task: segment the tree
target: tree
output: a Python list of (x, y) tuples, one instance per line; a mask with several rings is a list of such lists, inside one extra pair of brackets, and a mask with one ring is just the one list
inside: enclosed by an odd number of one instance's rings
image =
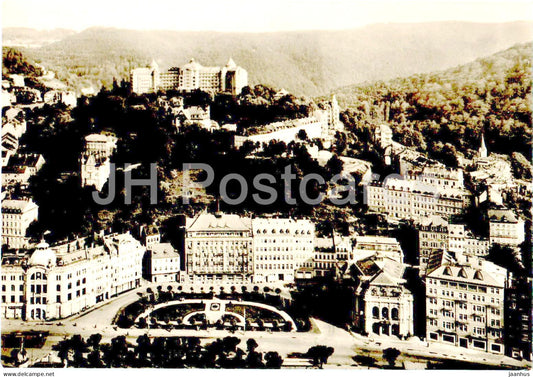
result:
[(329, 357), (334, 353), (334, 347), (329, 347), (321, 345), (311, 347), (307, 352), (306, 356), (312, 359), (313, 366), (315, 366), (322, 369), (323, 365), (327, 363)]
[(263, 367), (264, 365), (262, 361), (262, 354), (255, 351), (258, 346), (257, 342), (252, 338), (251, 338), (246, 341), (247, 348), (247, 356), (245, 360), (245, 364), (247, 368), (251, 368), (255, 369)]
[(388, 348), (383, 350), (383, 358), (388, 362), (390, 367), (394, 367), (396, 360), (401, 353), (398, 349), (390, 347)]
[(87, 344), (93, 348), (93, 350), (98, 350), (100, 345), (100, 342), (102, 338), (102, 335), (98, 333), (94, 333), (96, 334), (92, 334), (87, 340)]
[(337, 155), (333, 155), (328, 161), (326, 164), (326, 166), (332, 176), (338, 174), (342, 173), (344, 163), (343, 162)]
[(302, 140), (304, 141), (308, 139), (308, 136), (305, 130), (303, 129), (299, 130), (299, 131), (297, 135), (298, 139)]
[(283, 359), (277, 352), (273, 351), (266, 353), (265, 358), (266, 362), (265, 367), (271, 369), (280, 369), (282, 364), (283, 364)]

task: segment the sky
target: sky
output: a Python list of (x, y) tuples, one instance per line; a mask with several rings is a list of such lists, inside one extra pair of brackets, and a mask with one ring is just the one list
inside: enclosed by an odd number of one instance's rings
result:
[(27, 27), (37, 29), (67, 28), (79, 31), (89, 27), (98, 26), (145, 30), (196, 30), (238, 32), (263, 32), (295, 30), (328, 30), (351, 29), (374, 23), (415, 22), (447, 21), (451, 20), (481, 22), (503, 22), (521, 20), (533, 20), (533, 0), (509, 0), (499, 1), (459, 0), (449, 1), (427, 0), (397, 1), (387, 0), (232, 0), (6, 0), (2, 0), (2, 27)]

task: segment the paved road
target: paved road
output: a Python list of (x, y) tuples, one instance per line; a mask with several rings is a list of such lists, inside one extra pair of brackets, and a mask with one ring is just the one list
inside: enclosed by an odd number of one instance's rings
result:
[(371, 356), (381, 361), (382, 349), (389, 347), (398, 348), (402, 353), (398, 360), (425, 361), (437, 358), (456, 360), (466, 360), (496, 366), (503, 364), (519, 367), (531, 367), (531, 363), (527, 364), (505, 356), (494, 355), (483, 352), (438, 344), (427, 344), (414, 337), (407, 341), (402, 341), (394, 337), (365, 337), (344, 330), (317, 319), (312, 319), (314, 325), (312, 331), (307, 333), (259, 332), (238, 332), (233, 334), (226, 330), (174, 330), (170, 331), (161, 329), (122, 329), (112, 326), (111, 322), (116, 313), (124, 306), (137, 300), (140, 292), (145, 293), (148, 287), (144, 286), (122, 295), (92, 310), (64, 320), (38, 324), (12, 320), (2, 320), (2, 332), (28, 329), (49, 331), (50, 335), (42, 350), (34, 350), (34, 358), (45, 356), (51, 349), (52, 345), (72, 334), (79, 334), (86, 338), (95, 332), (103, 335), (103, 343), (118, 335), (125, 335), (134, 345), (137, 337), (147, 332), (150, 336), (198, 336), (206, 341), (230, 335), (238, 336), (244, 345), (247, 338), (256, 338), (260, 351), (266, 352), (275, 350), (284, 357), (293, 352), (305, 352), (312, 346), (321, 344), (334, 347), (335, 351), (329, 362), (327, 367), (356, 367), (352, 357), (358, 354)]

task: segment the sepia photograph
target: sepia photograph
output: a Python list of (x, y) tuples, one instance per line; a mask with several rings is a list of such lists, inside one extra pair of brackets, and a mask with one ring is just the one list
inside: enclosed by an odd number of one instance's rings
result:
[(2, 0), (1, 285), (0, 320), (2, 377), (58, 377), (102, 370), (138, 375), (150, 367), (169, 377), (184, 368), (190, 373), (249, 373), (241, 370), (284, 370), (303, 375), (308, 370), (339, 374), (353, 370), (366, 374), (424, 372), (497, 373), (506, 377), (529, 377), (532, 364), (532, 115), (533, 1), (451, 0), (174, 0)]

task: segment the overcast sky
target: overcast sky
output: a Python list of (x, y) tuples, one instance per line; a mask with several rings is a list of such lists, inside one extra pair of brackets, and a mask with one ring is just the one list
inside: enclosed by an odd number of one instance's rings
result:
[(2, 0), (2, 27), (27, 27), (39, 29), (63, 28), (81, 30), (93, 26), (109, 26), (132, 29), (202, 30), (260, 32), (266, 31), (328, 29), (347, 29), (356, 28), (367, 24), (393, 22), (422, 22), (456, 20), (479, 22), (501, 22), (533, 19), (533, 1), (516, 0), (496, 1), (438, 1), (432, 0), (408, 1), (374, 0), (370, 1), (342, 0), (152, 0)]

